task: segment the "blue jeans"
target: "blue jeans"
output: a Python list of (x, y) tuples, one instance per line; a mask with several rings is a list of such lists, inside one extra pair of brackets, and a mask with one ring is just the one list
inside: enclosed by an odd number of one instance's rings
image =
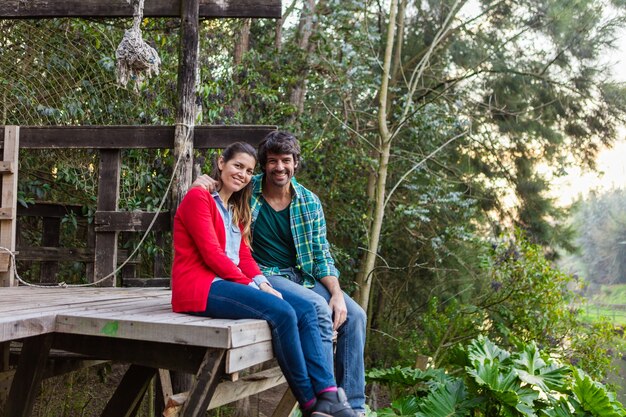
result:
[[(338, 386), (344, 388), (351, 407), (358, 412), (365, 412), (365, 380), (364, 353), (367, 316), (363, 309), (344, 292), (344, 297), (347, 308), (347, 318), (343, 325), (338, 329), (336, 354), (335, 359), (335, 372)], [(301, 297), (306, 297), (315, 304), (323, 345), (326, 346), (333, 336), (333, 323), (329, 306), (330, 294), (324, 285), (317, 280), (315, 286), (309, 289), (301, 285), (303, 281), (301, 273), (293, 268), (280, 269), (281, 275), (267, 277), (271, 284), (278, 292), (296, 294)], [(332, 350), (325, 354), (332, 358)]]
[(282, 371), (294, 395), (302, 406), (314, 398), (317, 393), (327, 388), (336, 386), (331, 364), (326, 361), (326, 348), (322, 344), (315, 306), (307, 298), (285, 291), (282, 299), (249, 286), (224, 280), (212, 282), (205, 312), (193, 314), (217, 318), (238, 319), (250, 318), (266, 320), (271, 328), (274, 353)]

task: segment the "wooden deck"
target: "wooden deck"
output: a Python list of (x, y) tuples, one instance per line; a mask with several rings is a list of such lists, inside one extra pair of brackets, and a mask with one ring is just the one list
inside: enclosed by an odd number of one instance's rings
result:
[(205, 318), (171, 312), (170, 302), (171, 292), (166, 289), (126, 288), (51, 288), (9, 287), (0, 289), (0, 343), (20, 340), (24, 342), (5, 410), (5, 416), (28, 416), (51, 349), (56, 349), (85, 355), (94, 360), (113, 360), (131, 363), (131, 367), (101, 416), (131, 416), (147, 387), (147, 383), (162, 369), (196, 373), (196, 382), (188, 394), (180, 416), (202, 416), (206, 410), (272, 387), (284, 382), (284, 376), (277, 370), (264, 371), (261, 376), (222, 383), (223, 387), (217, 387), (222, 378), (273, 358), (270, 328), (264, 320), (229, 320)]

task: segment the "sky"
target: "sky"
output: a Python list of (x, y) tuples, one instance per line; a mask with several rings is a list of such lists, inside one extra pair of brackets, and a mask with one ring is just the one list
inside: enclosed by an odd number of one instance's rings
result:
[[(567, 176), (554, 180), (552, 184), (553, 194), (560, 206), (568, 206), (580, 196), (585, 196), (592, 190), (609, 190), (619, 188), (626, 189), (626, 125), (620, 129), (619, 138), (611, 149), (602, 149), (598, 155), (596, 172), (583, 171), (579, 169), (570, 169)], [(618, 46), (618, 50), (611, 54), (609, 59), (613, 62), (612, 70), (615, 81), (626, 82), (626, 28), (621, 31)]]

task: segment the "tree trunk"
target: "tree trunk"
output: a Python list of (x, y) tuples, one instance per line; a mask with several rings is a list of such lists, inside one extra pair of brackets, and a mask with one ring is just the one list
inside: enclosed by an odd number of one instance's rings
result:
[(387, 174), (393, 136), (388, 125), (389, 80), (391, 75), (391, 67), (394, 44), (397, 9), (397, 0), (391, 1), (383, 68), (382, 81), (379, 93), (378, 122), (380, 148), (376, 176), (374, 209), (369, 230), (369, 241), (366, 254), (356, 279), (357, 283), (356, 301), (368, 312), (372, 281), (374, 274), (384, 215)]
[(309, 40), (318, 27), (318, 19), (314, 18), (317, 10), (321, 8), (322, 0), (316, 5), (315, 0), (306, 0), (304, 7), (301, 13), (298, 30), (297, 41), (299, 49), (303, 51), (302, 66), (299, 79), (296, 82), (290, 94), (290, 104), (295, 107), (296, 111), (292, 116), (290, 122), (294, 121), (303, 113), (306, 94), (306, 85), (309, 69), (310, 57), (313, 51), (313, 45)]

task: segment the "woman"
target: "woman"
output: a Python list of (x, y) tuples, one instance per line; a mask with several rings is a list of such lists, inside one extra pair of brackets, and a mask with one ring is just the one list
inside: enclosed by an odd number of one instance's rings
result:
[(200, 187), (191, 188), (177, 209), (174, 221), (174, 260), (172, 274), (172, 305), (174, 311), (218, 318), (240, 319), (249, 318), (266, 320), (271, 327), (274, 353), (294, 395), (298, 401), (304, 416), (357, 417), (348, 404), (342, 390), (336, 387), (331, 364), (326, 360), (314, 305), (305, 298), (289, 295), (290, 303), (282, 299), (282, 294), (273, 289), (252, 258), (248, 244), (251, 219), (249, 201), (251, 190), (249, 184), (257, 161), (255, 149), (247, 143), (236, 142), (225, 149), (219, 159), (213, 177), (218, 183), (217, 192), (211, 193)]

